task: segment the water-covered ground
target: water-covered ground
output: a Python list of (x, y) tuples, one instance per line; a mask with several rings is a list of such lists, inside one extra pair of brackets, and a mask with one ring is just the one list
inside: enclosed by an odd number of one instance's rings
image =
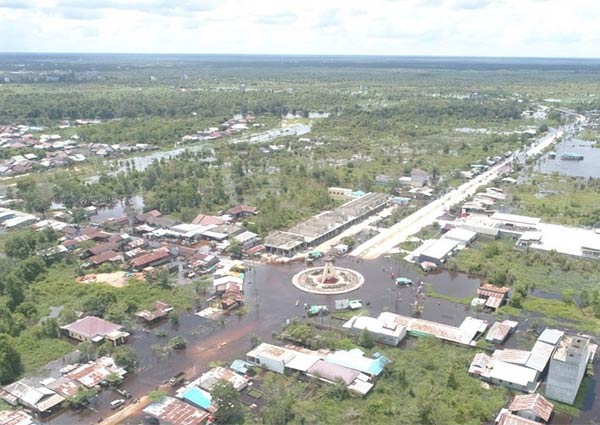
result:
[[(348, 258), (339, 259), (336, 263), (343, 267), (353, 268), (363, 274), (366, 282), (362, 287), (351, 293), (338, 296), (330, 296), (305, 293), (292, 286), (291, 277), (306, 266), (302, 263), (283, 265), (258, 265), (247, 273), (247, 284), (245, 291), (248, 313), (239, 318), (235, 313), (222, 322), (203, 319), (190, 312), (181, 314), (180, 324), (176, 327), (167, 322), (159, 326), (168, 336), (156, 337), (156, 328), (149, 332), (135, 331), (129, 344), (136, 349), (141, 369), (125, 381), (124, 388), (132, 394), (134, 399), (155, 388), (180, 371), (187, 371), (190, 377), (196, 375), (209, 368), (209, 363), (215, 361), (230, 361), (237, 358), (243, 358), (251, 348), (249, 334), (256, 334), (266, 341), (271, 341), (273, 332), (279, 331), (286, 319), (304, 316), (303, 303), (326, 305), (333, 310), (334, 300), (344, 298), (361, 299), (374, 317), (384, 310), (411, 316), (411, 304), (414, 300), (416, 287), (396, 287), (391, 275), (408, 277), (416, 282), (425, 281), (437, 292), (462, 298), (474, 295), (480, 281), (462, 274), (453, 274), (443, 271), (425, 276), (419, 275), (412, 266), (397, 262), (391, 257), (371, 261), (358, 261)], [(489, 314), (471, 310), (467, 306), (433, 298), (427, 298), (422, 301), (424, 307), (422, 318), (458, 326), (467, 315), (493, 320)], [(69, 424), (92, 423), (111, 414), (109, 402), (121, 397), (110, 389), (103, 392), (95, 406), (96, 412), (89, 410), (79, 413), (67, 411), (49, 422), (55, 424)], [(154, 353), (153, 347), (166, 344), (169, 338), (182, 334), (188, 342), (188, 348), (161, 358)], [(581, 421), (600, 416), (600, 411), (595, 397), (597, 384), (593, 380)], [(329, 316), (314, 319), (325, 324), (333, 324), (336, 320)]]
[[(553, 148), (556, 153), (556, 159), (550, 159), (549, 153), (544, 154), (538, 161), (537, 166), (538, 171), (547, 174), (558, 173), (564, 175), (575, 177), (592, 178), (600, 178), (600, 147), (594, 147), (594, 142), (585, 141), (574, 138), (570, 139), (568, 138), (560, 142)], [(574, 153), (583, 155), (584, 159), (580, 161), (568, 160), (561, 160), (561, 156), (566, 153)]]

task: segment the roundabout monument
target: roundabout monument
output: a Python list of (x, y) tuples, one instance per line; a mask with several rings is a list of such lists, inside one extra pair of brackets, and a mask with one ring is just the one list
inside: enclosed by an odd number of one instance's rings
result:
[(306, 292), (317, 294), (331, 295), (348, 293), (361, 287), (364, 283), (364, 279), (363, 275), (353, 270), (346, 268), (336, 268), (333, 263), (334, 259), (329, 256), (325, 258), (325, 264), (321, 267), (312, 267), (304, 270), (293, 276), (292, 281), (293, 285), (299, 289)]

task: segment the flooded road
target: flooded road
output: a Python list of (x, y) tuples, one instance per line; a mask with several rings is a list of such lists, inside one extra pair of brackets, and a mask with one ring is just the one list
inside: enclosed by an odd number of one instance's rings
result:
[[(376, 316), (383, 311), (391, 311), (410, 316), (412, 312), (411, 304), (414, 300), (416, 287), (396, 287), (391, 275), (408, 277), (416, 282), (423, 280), (437, 292), (463, 298), (474, 295), (480, 281), (462, 274), (453, 274), (443, 271), (423, 277), (410, 265), (397, 262), (391, 257), (370, 261), (358, 261), (350, 257), (336, 260), (337, 265), (354, 269), (365, 276), (365, 285), (353, 292), (340, 296), (308, 294), (297, 289), (291, 282), (292, 276), (306, 266), (302, 263), (283, 265), (268, 265), (260, 264), (246, 273), (245, 293), (247, 313), (241, 317), (234, 313), (223, 320), (212, 321), (198, 317), (191, 312), (181, 312), (179, 326), (166, 322), (149, 331), (138, 329), (134, 332), (129, 343), (138, 353), (139, 371), (125, 380), (123, 387), (136, 399), (164, 383), (179, 371), (186, 371), (189, 379), (210, 368), (211, 361), (226, 364), (237, 358), (244, 358), (246, 352), (251, 349), (250, 335), (255, 334), (265, 341), (272, 341), (273, 332), (279, 332), (287, 319), (305, 315), (303, 304), (327, 305), (333, 312), (335, 299), (361, 299), (371, 315)], [(494, 320), (490, 314), (470, 310), (468, 306), (434, 298), (426, 298), (421, 302), (424, 307), (422, 318), (452, 325), (459, 325), (467, 315), (489, 320)], [(79, 413), (66, 410), (63, 414), (47, 422), (54, 424), (69, 424), (94, 423), (100, 418), (107, 418), (112, 412), (109, 407), (109, 402), (121, 397), (111, 390), (105, 390), (94, 408), (98, 412), (87, 411)], [(157, 346), (165, 346), (174, 335), (182, 335), (188, 342), (187, 349), (160, 356), (156, 356)], [(338, 326), (342, 323), (330, 315), (313, 319), (326, 325)], [(162, 330), (166, 336), (157, 336), (157, 330)], [(595, 394), (595, 383), (589, 391)]]

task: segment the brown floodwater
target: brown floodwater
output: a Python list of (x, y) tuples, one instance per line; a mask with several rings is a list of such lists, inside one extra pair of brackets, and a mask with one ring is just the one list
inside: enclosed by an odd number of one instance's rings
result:
[[(138, 353), (139, 371), (125, 380), (123, 387), (133, 395), (133, 399), (138, 398), (165, 382), (180, 371), (186, 371), (189, 379), (210, 368), (210, 363), (217, 361), (229, 362), (237, 358), (244, 358), (246, 352), (251, 349), (250, 334), (256, 334), (266, 341), (271, 341), (273, 333), (279, 331), (286, 320), (295, 317), (302, 317), (305, 313), (304, 304), (328, 305), (331, 311), (337, 298), (361, 299), (372, 316), (385, 310), (411, 316), (411, 305), (415, 298), (416, 286), (397, 288), (391, 275), (408, 277), (416, 282), (425, 281), (437, 292), (461, 298), (474, 295), (481, 280), (462, 274), (442, 271), (426, 276), (418, 274), (413, 267), (384, 257), (374, 261), (359, 261), (349, 258), (341, 258), (335, 264), (357, 270), (365, 276), (365, 285), (353, 292), (339, 296), (308, 294), (296, 289), (291, 282), (292, 276), (305, 267), (302, 263), (283, 265), (270, 265), (260, 264), (246, 273), (245, 295), (248, 312), (241, 317), (234, 314), (216, 321), (201, 318), (191, 312), (180, 314), (180, 325), (174, 326), (168, 321), (149, 331), (135, 330), (129, 343)], [(490, 314), (470, 310), (467, 306), (433, 298), (425, 298), (422, 302), (424, 307), (422, 318), (458, 326), (468, 314), (483, 319), (494, 320)], [(96, 423), (99, 419), (108, 417), (112, 412), (109, 406), (110, 401), (121, 397), (111, 389), (102, 392), (93, 408), (80, 412), (66, 411), (45, 423), (66, 424)], [(158, 357), (153, 349), (157, 344), (164, 345), (175, 335), (182, 335), (188, 342), (187, 349), (173, 352), (164, 357)], [(590, 387), (585, 409), (578, 420), (588, 421), (599, 416), (600, 410), (596, 401), (597, 384), (595, 379)], [(334, 324), (331, 315), (314, 319), (325, 324)], [(167, 336), (162, 338), (156, 335), (156, 329), (162, 329)]]

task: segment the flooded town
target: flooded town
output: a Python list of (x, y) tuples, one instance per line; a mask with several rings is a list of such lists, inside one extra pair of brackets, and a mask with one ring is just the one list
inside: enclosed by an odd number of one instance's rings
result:
[[(600, 106), (595, 97), (600, 64), (568, 60), (324, 57), (118, 56), (0, 56), (0, 425), (139, 424), (496, 424), (500, 425), (593, 424), (600, 420), (598, 348), (600, 321)], [(553, 77), (532, 85), (540, 69)], [(58, 101), (66, 86), (77, 94)]]

